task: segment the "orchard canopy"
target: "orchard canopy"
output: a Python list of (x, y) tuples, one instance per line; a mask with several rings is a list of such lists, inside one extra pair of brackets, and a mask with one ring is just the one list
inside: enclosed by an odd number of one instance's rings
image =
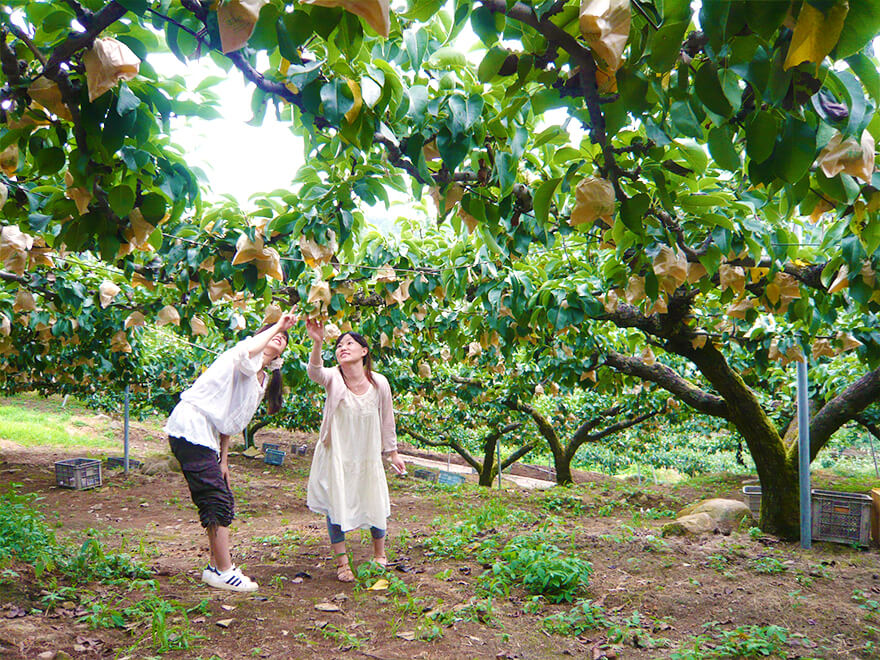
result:
[[(0, 10), (0, 196), (1, 208), (0, 377), (5, 390), (92, 391), (128, 383), (160, 393), (180, 389), (195, 371), (194, 358), (178, 359), (147, 329), (166, 324), (188, 342), (215, 347), (285, 306), (369, 333), (417, 403), (447, 391), (433, 385), (455, 364), (469, 401), (504, 400), (514, 410), (541, 389), (590, 390), (623, 400), (638, 382), (680, 410), (721, 418), (740, 433), (756, 462), (764, 491), (762, 527), (796, 535), (797, 447), (787, 431), (792, 414), (789, 362), (808, 359), (813, 383), (812, 456), (840, 426), (867, 412), (880, 395), (880, 175), (875, 171), (880, 75), (872, 44), (880, 31), (880, 7), (872, 0), (703, 0), (695, 11), (689, 0), (394, 0), (213, 0), (8, 0)], [(256, 124), (271, 111), (305, 139), (306, 154), (266, 153), (266, 159), (292, 172), (289, 188), (257, 194), (247, 212), (232, 201), (207, 203), (209, 186), (170, 133), (174, 117), (218, 117), (217, 76), (195, 85), (162, 71), (156, 55), (170, 52), (184, 64), (209, 57), (226, 76), (245, 77)], [(364, 218), (403, 198), (425, 211), (394, 219), (394, 230), (379, 234)], [(164, 369), (144, 374), (143, 353), (167, 358)], [(231, 153), (223, 168), (248, 168)], [(288, 365), (288, 380), (302, 379), (295, 365)]]

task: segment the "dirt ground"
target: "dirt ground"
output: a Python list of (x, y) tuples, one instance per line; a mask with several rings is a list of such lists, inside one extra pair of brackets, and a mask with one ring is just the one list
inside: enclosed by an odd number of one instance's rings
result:
[[(310, 448), (306, 456), (289, 455), (280, 468), (238, 455), (230, 458), (238, 518), (233, 527), (234, 558), (262, 587), (252, 596), (210, 590), (198, 580), (207, 558), (205, 538), (181, 474), (171, 471), (154, 475), (105, 469), (102, 488), (80, 491), (56, 488), (53, 461), (78, 454), (48, 449), (26, 449), (8, 442), (0, 443), (0, 492), (13, 482), (41, 497), (38, 504), (61, 537), (79, 543), (91, 532), (109, 549), (128, 551), (147, 562), (159, 583), (161, 597), (194, 606), (207, 599), (207, 613), (193, 612), (189, 627), (199, 636), (190, 650), (165, 652), (164, 658), (521, 658), (669, 658), (708, 631), (748, 626), (782, 626), (790, 632), (782, 658), (877, 658), (880, 560), (876, 551), (818, 542), (810, 552), (765, 536), (756, 539), (743, 532), (661, 540), (658, 530), (669, 517), (652, 518), (649, 513), (675, 510), (700, 497), (739, 497), (741, 478), (727, 477), (674, 486), (636, 484), (596, 474), (580, 475), (587, 482), (566, 491), (487, 490), (470, 483), (455, 491), (412, 478), (389, 477), (392, 505), (389, 535), (390, 570), (408, 586), (411, 608), (392, 594), (336, 581), (322, 520), (304, 506), (312, 437), (267, 429), (256, 440)], [(577, 506), (555, 510), (577, 553), (594, 565), (587, 596), (619, 624), (566, 637), (542, 629), (543, 618), (571, 607), (542, 602), (532, 609), (530, 595), (519, 588), (491, 600), (491, 611), (479, 613), (478, 577), (485, 568), (475, 561), (436, 560), (425, 543), (442, 521), (500, 500), (507, 509), (536, 513), (536, 521), (508, 530), (511, 534), (536, 529), (548, 515), (548, 500), (564, 493)], [(0, 658), (24, 658), (77, 658), (152, 657), (148, 629), (93, 629), (83, 618), (83, 605), (38, 612), (41, 584), (27, 567), (17, 566), (22, 578), (14, 583), (0, 581)], [(140, 458), (165, 452), (164, 439), (134, 426), (131, 457)], [(355, 567), (370, 557), (369, 534), (349, 534)], [(428, 610), (456, 611), (431, 635), (420, 628)], [(96, 599), (113, 597), (113, 588), (90, 584)]]

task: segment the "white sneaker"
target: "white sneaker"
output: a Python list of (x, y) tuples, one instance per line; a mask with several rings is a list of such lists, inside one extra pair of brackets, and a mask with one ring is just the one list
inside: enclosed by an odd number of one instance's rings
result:
[(210, 576), (219, 576), (221, 572), (209, 563), (203, 571), (201, 578), (203, 582), (208, 582)]
[(252, 592), (258, 589), (258, 584), (243, 574), (239, 568), (233, 566), (228, 570), (221, 573), (216, 572), (216, 568), (212, 571), (205, 569), (202, 576), (203, 581), (213, 587), (238, 592)]

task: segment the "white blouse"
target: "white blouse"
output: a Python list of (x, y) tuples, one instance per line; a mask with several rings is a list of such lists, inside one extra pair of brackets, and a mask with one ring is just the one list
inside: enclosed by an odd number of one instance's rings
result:
[(265, 393), (266, 379), (262, 385), (257, 376), (261, 369), (263, 356), (261, 351), (251, 358), (248, 354), (249, 340), (243, 340), (219, 356), (198, 378), (192, 386), (181, 394), (180, 401), (173, 410), (164, 427), (164, 431), (170, 436), (185, 438), (189, 443), (209, 447), (220, 453), (219, 434), (234, 435), (243, 431), (254, 415)]

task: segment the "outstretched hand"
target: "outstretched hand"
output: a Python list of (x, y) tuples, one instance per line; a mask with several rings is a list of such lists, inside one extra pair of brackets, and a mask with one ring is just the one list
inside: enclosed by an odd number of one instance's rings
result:
[(312, 319), (306, 319), (306, 329), (309, 336), (312, 340), (318, 343), (323, 343), (324, 335), (324, 324), (318, 320)]
[(285, 332), (289, 330), (295, 325), (296, 321), (296, 315), (292, 312), (284, 312), (281, 316), (276, 323), (279, 331)]

